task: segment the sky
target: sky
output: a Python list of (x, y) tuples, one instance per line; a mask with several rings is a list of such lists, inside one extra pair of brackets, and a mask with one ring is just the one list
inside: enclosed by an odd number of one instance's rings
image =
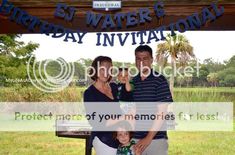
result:
[[(72, 42), (64, 42), (63, 39), (65, 38), (53, 38), (49, 36), (42, 34), (23, 34), (20, 40), (27, 42), (31, 41), (40, 44), (40, 47), (34, 52), (36, 56), (37, 60), (51, 59), (55, 59), (61, 57), (70, 62), (75, 61), (81, 58), (88, 58), (93, 59), (99, 55), (103, 55), (111, 57), (113, 61), (126, 62), (134, 62), (134, 51), (138, 44), (134, 45), (131, 45), (131, 39), (127, 40), (124, 46), (120, 46), (118, 43), (111, 47), (96, 46), (97, 37), (95, 33), (89, 33), (84, 36), (83, 44), (80, 44)], [(234, 42), (235, 31), (188, 31), (183, 33), (190, 42), (194, 49), (194, 53), (199, 60), (202, 61), (208, 58), (212, 58), (216, 61), (222, 62), (232, 57), (235, 53), (235, 40)], [(156, 49), (159, 42), (152, 41), (148, 46), (151, 46), (155, 54)]]

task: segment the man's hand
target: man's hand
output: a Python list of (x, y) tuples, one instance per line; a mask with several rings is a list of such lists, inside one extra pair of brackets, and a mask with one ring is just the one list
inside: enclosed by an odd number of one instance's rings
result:
[[(134, 148), (134, 151), (135, 155), (141, 155), (142, 153), (139, 148), (135, 147), (137, 148)], [(135, 146), (135, 145), (134, 144), (134, 146)]]
[(135, 150), (140, 150), (141, 153), (149, 146), (152, 140), (152, 137), (148, 136), (146, 136), (146, 137), (138, 141), (138, 142), (134, 147)]

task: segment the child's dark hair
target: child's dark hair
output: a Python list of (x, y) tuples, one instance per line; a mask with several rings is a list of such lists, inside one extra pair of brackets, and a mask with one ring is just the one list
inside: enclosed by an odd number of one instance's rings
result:
[(128, 71), (128, 68), (124, 67), (120, 67), (119, 69), (118, 67), (119, 72), (126, 71)]
[[(132, 130), (132, 128), (130, 124), (130, 123), (127, 122), (127, 121), (123, 121), (121, 122), (116, 124), (115, 128), (118, 129), (118, 128), (122, 128), (126, 130), (128, 133), (129, 131), (130, 139), (132, 139), (134, 135), (134, 133)], [(116, 139), (117, 137), (117, 132), (119, 131), (115, 131), (113, 134), (113, 138)]]

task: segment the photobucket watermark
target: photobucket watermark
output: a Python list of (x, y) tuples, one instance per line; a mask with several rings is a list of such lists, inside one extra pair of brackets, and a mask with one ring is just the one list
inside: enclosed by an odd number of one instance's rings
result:
[[(109, 76), (113, 77), (117, 77), (119, 75), (124, 76), (127, 74), (123, 71), (126, 71), (130, 77), (134, 77), (138, 75), (145, 77), (147, 77), (151, 74), (155, 76), (156, 77), (160, 77), (158, 76), (163, 75), (166, 77), (178, 77), (176, 76), (185, 77), (191, 77), (196, 74), (196, 78), (200, 76), (200, 63), (197, 61), (194, 65), (178, 66), (177, 67), (177, 63), (172, 64), (174, 65), (168, 66), (156, 66), (158, 65), (147, 66), (145, 65), (141, 62), (139, 67), (133, 66), (129, 66), (129, 67), (124, 63), (123, 62), (121, 66), (116, 66), (106, 67), (102, 65), (102, 64), (98, 62), (96, 67), (88, 66), (90, 67), (85, 67), (85, 77), (92, 77), (96, 75), (97, 77), (101, 77), (101, 76), (105, 77), (109, 77)], [(158, 72), (153, 71), (154, 69), (155, 71), (157, 67)]]
[[(57, 102), (53, 104), (49, 102), (3, 102), (0, 105), (0, 124), (1, 122), (0, 131), (64, 131), (68, 132), (75, 131), (73, 132), (84, 131), (116, 131), (117, 127), (122, 125), (123, 122), (130, 124), (129, 131), (165, 131), (169, 130), (180, 131), (230, 131), (228, 132), (234, 131), (233, 126), (234, 119), (233, 108), (233, 102), (173, 102), (169, 103), (155, 102), (135, 102), (124, 102), (126, 106), (118, 108), (120, 102)], [(161, 109), (157, 108), (162, 104), (166, 104)], [(108, 125), (110, 121), (113, 125), (112, 126)], [(127, 105), (130, 108), (126, 109)], [(96, 108), (93, 107), (95, 103)]]
[[(31, 83), (33, 81), (35, 83), (37, 83), (37, 81), (42, 82), (46, 81), (49, 82), (49, 80), (45, 80), (41, 79), (35, 80), (36, 79), (33, 80), (28, 78), (22, 79), (24, 78), (13, 78), (15, 79), (11, 78), (6, 78), (5, 81), (7, 83)], [(76, 82), (74, 83), (83, 82), (87, 82), (87, 78), (83, 78), (85, 79), (73, 79), (69, 82)]]
[[(61, 58), (54, 60), (39, 61), (39, 62), (35, 60), (35, 56), (33, 55), (32, 55), (29, 60), (27, 64), (27, 73), (28, 77), (33, 85), (38, 89), (45, 92), (57, 92), (62, 90), (69, 86), (70, 82), (71, 83), (74, 76), (75, 68), (74, 63), (68, 63), (63, 59)], [(48, 73), (47, 65), (52, 62), (56, 62), (60, 67), (60, 73), (57, 75), (55, 75), (53, 76)]]
[[(43, 62), (38, 62), (34, 59), (30, 58), (27, 67), (28, 79), (7, 79), (7, 82), (17, 83), (30, 82), (37, 88), (42, 91), (47, 92), (57, 92), (62, 90), (69, 86), (71, 82), (78, 83), (80, 82), (88, 84), (91, 78), (95, 76), (97, 80), (97, 78), (101, 78), (103, 77), (109, 79), (115, 79), (120, 76), (125, 77), (126, 75), (130, 79), (138, 75), (142, 77), (148, 77), (151, 73), (154, 77), (158, 77), (163, 74), (166, 78), (173, 77), (199, 77), (200, 75), (200, 65), (199, 61), (194, 62), (194, 63), (182, 66), (177, 62), (173, 64), (165, 66), (160, 66), (156, 64), (149, 66), (142, 62), (140, 62), (138, 66), (128, 63), (118, 63), (121, 65), (117, 66), (111, 64), (106, 66), (99, 62), (98, 61), (96, 66), (88, 66), (81, 63), (79, 64), (82, 69), (76, 71), (75, 67), (77, 62), (69, 63), (62, 59), (52, 60), (47, 60)], [(57, 69), (59, 70), (59, 74), (55, 75), (51, 75), (47, 66), (51, 63), (57, 63), (58, 65)]]

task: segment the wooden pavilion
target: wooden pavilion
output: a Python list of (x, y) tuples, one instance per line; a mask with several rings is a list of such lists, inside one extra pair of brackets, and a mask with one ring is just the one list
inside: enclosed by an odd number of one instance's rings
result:
[[(15, 5), (14, 6), (18, 7), (24, 10), (30, 14), (48, 22), (61, 25), (67, 28), (75, 29), (79, 29), (83, 31), (92, 32), (103, 31), (100, 27), (95, 28), (91, 26), (86, 26), (86, 15), (85, 15), (87, 11), (92, 11), (93, 13), (114, 14), (118, 12), (122, 12), (124, 13), (137, 10), (137, 9), (145, 7), (149, 8), (151, 10), (151, 14), (154, 14), (153, 6), (157, 2), (153, 0), (143, 1), (145, 0), (122, 0), (122, 6), (121, 10), (111, 11), (110, 12), (94, 10), (92, 8), (92, 0), (62, 0), (58, 1), (54, 0), (46, 1), (48, 0), (7, 0)], [(164, 4), (165, 15), (162, 21), (161, 20), (161, 25), (167, 25), (180, 19), (185, 18), (190, 15), (196, 12), (200, 12), (203, 8), (208, 6), (216, 0), (163, 0)], [(218, 4), (225, 7), (225, 12), (222, 17), (213, 22), (208, 24), (200, 29), (203, 30), (235, 30), (235, 0), (218, 0)], [(1, 13), (0, 14), (0, 33), (31, 33), (24, 27), (9, 20), (7, 16)], [(63, 3), (76, 8), (76, 12), (72, 21), (69, 22), (54, 16), (55, 9), (58, 2)], [(107, 29), (107, 31), (135, 31), (152, 29), (158, 27), (159, 27), (159, 22), (155, 17), (151, 22), (136, 26), (136, 27), (120, 29)], [(2, 4), (2, 0), (0, 1)]]

